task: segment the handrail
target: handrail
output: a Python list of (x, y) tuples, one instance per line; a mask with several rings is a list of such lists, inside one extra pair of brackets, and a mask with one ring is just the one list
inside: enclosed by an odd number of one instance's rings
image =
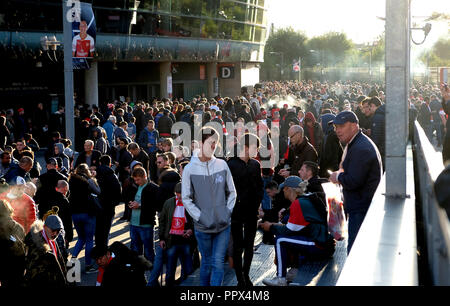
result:
[(433, 187), (436, 179), (444, 168), (441, 153), (435, 151), (428, 139), (424, 131), (417, 121), (415, 123), (415, 133), (414, 137), (416, 154), (416, 165), (417, 169), (419, 186), (419, 190), (425, 233), (424, 231), (428, 257), (428, 263), (431, 279), (433, 285), (450, 285), (450, 223), (445, 210), (438, 205)]

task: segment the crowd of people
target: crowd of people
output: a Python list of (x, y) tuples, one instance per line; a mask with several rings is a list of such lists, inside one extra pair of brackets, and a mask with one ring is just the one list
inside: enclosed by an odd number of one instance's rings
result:
[[(257, 230), (263, 230), (263, 243), (275, 245), (277, 277), (263, 281), (269, 286), (285, 286), (295, 278), (300, 257), (331, 258), (337, 244), (329, 232), (327, 222), (327, 199), (321, 184), (327, 181), (341, 185), (348, 222), (348, 253), (351, 248), (382, 176), (386, 152), (385, 131), (385, 96), (383, 85), (354, 82), (323, 83), (310, 81), (275, 81), (257, 84), (253, 92), (232, 98), (196, 96), (190, 100), (162, 98), (151, 101), (114, 101), (98, 106), (77, 105), (75, 111), (75, 147), (64, 135), (64, 107), (50, 114), (41, 103), (27, 115), (24, 109), (0, 111), (0, 188), (0, 230), (1, 256), (0, 282), (2, 286), (68, 286), (66, 265), (84, 249), (85, 273), (97, 273), (97, 286), (161, 286), (160, 277), (165, 264), (165, 286), (175, 286), (200, 266), (200, 286), (219, 286), (223, 283), (225, 259), (233, 267), (239, 287), (253, 286), (249, 276)], [(444, 161), (450, 158), (449, 108), (450, 90), (427, 84), (417, 84), (410, 91), (409, 111), (411, 124), (418, 119), (430, 140), (443, 148)], [(125, 208), (121, 221), (129, 223), (130, 248), (120, 242), (108, 243), (116, 206), (123, 203)], [(174, 128), (177, 123), (186, 123), (190, 128), (191, 143), (178, 144), (183, 134)], [(45, 165), (39, 165), (36, 155), (45, 151)], [(181, 263), (181, 277), (175, 280), (178, 259)], [(75, 231), (77, 235), (75, 246), (70, 250)]]

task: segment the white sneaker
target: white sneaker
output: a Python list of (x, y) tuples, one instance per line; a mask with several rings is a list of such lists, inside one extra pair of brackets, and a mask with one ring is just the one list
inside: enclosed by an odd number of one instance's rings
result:
[(298, 268), (292, 268), (287, 272), (286, 277), (286, 281), (288, 282), (292, 282), (294, 281), (296, 277), (298, 272)]
[(286, 286), (288, 285), (285, 277), (276, 277), (272, 279), (264, 279), (263, 282), (266, 286)]

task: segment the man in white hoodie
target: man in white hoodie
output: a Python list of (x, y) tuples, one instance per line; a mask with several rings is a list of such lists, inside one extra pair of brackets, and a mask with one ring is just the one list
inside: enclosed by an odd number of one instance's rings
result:
[(235, 204), (236, 192), (232, 176), (227, 164), (224, 160), (216, 159), (213, 155), (217, 145), (219, 137), (218, 132), (209, 127), (205, 127), (200, 130), (201, 136), (197, 139), (201, 139), (200, 150), (194, 152), (191, 162), (184, 168), (182, 179), (182, 200), (186, 209), (194, 221), (194, 228), (199, 250), (202, 258), (200, 272), (200, 286), (220, 286), (223, 280), (224, 272), (224, 259), (227, 249), (230, 236), (231, 215)]

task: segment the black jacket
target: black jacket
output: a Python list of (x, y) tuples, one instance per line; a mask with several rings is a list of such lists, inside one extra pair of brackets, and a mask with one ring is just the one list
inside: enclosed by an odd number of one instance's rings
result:
[(39, 205), (39, 215), (41, 219), (46, 212), (52, 208), (49, 204), (51, 197), (55, 191), (55, 187), (56, 187), (59, 180), (63, 180), (67, 181), (67, 177), (63, 175), (55, 169), (50, 169), (45, 173), (39, 176), (39, 187), (34, 198), (35, 202)]
[(146, 281), (144, 273), (152, 266), (143, 256), (138, 256), (138, 254), (130, 249), (120, 242), (115, 242), (108, 248), (115, 256), (106, 267), (104, 271), (101, 287), (127, 287), (132, 288), (141, 287), (145, 287)]
[(228, 166), (231, 172), (235, 186), (237, 195), (236, 202), (232, 215), (232, 219), (238, 219), (254, 217), (258, 214), (258, 209), (264, 194), (264, 185), (261, 174), (261, 165), (256, 159), (250, 159), (247, 163), (238, 157), (233, 157), (228, 162)]
[(370, 137), (375, 144), (376, 144), (379, 151), (382, 157), (382, 158), (384, 162), (385, 150), (385, 132), (386, 128), (385, 121), (385, 110), (386, 112), (385, 104), (383, 104), (377, 109), (373, 117), (372, 116), (371, 135)]
[(163, 116), (159, 118), (158, 124), (158, 128), (157, 128), (160, 134), (171, 134), (171, 129), (173, 125), (173, 121), (172, 120), (169, 116), (165, 115), (163, 115)]
[[(93, 166), (98, 167), (99, 165), (99, 161), (102, 153), (97, 150), (93, 150), (92, 152), (91, 159), (91, 165), (88, 166)], [(74, 169), (80, 164), (82, 163), (86, 163), (86, 152), (84, 151), (80, 153), (74, 164)]]
[(341, 162), (341, 158), (343, 153), (343, 149), (341, 144), (334, 130), (328, 133), (324, 138), (323, 149), (322, 154), (320, 160), (320, 165), (319, 176), (328, 178), (329, 176), (328, 170), (332, 171), (337, 171), (339, 168), (339, 163)]
[(121, 186), (119, 181), (116, 175), (113, 170), (109, 167), (104, 165), (100, 165), (96, 171), (96, 178), (99, 186), (102, 191), (99, 197), (100, 202), (105, 210), (109, 211), (113, 210), (115, 206), (119, 204), (121, 197)]
[[(65, 239), (70, 243), (73, 239), (73, 235), (72, 216), (71, 210), (68, 198), (59, 192), (53, 190), (48, 196), (49, 199), (47, 203), (49, 207), (48, 210), (50, 210), (53, 206), (57, 206), (59, 208), (58, 215), (63, 222), (65, 234)], [(39, 208), (40, 216), (43, 215), (48, 211), (40, 211), (41, 204), (39, 204)]]
[(154, 182), (149, 182), (146, 187), (142, 190), (141, 199), (141, 206), (140, 225), (155, 225), (155, 219), (157, 208), (157, 202), (155, 198), (159, 191), (159, 186), (153, 183)]
[(287, 160), (287, 164), (291, 166), (290, 175), (298, 175), (298, 172), (305, 161), (310, 161), (318, 163), (318, 156), (315, 148), (311, 145), (305, 136), (302, 143), (298, 145), (291, 145), (289, 148), (289, 155)]
[(174, 193), (175, 185), (182, 180), (178, 172), (170, 168), (161, 173), (158, 180), (159, 186), (159, 190), (157, 196), (157, 211), (161, 211), (165, 201), (172, 197), (173, 197)]
[(87, 178), (83, 176), (73, 173), (69, 179), (69, 187), (70, 193), (69, 200), (72, 213), (73, 214), (86, 213), (91, 214), (93, 213), (92, 209), (89, 205), (88, 196), (91, 193), (95, 193), (89, 186), (89, 182)]
[(135, 157), (133, 155), (133, 160), (135, 160), (140, 162), (143, 164), (143, 168), (146, 170), (147, 174), (149, 174), (149, 170), (150, 160), (148, 154), (142, 149), (141, 149), (139, 154)]

